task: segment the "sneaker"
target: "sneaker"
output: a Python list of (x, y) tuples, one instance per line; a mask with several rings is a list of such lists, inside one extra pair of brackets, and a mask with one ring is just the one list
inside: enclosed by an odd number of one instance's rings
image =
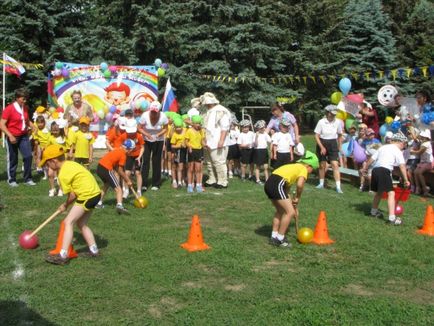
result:
[(172, 183), (172, 188), (177, 189), (178, 187), (177, 183), (178, 182), (174, 181)]
[(187, 192), (189, 193), (193, 193), (193, 186), (189, 185), (187, 188)]
[(142, 190), (143, 193), (147, 191), (147, 187), (145, 186), (143, 186), (141, 190)]
[(216, 187), (217, 183), (205, 183), (205, 186), (208, 187)]
[(158, 186), (154, 186), (150, 189), (154, 191), (160, 190), (159, 189), (159, 187)]
[(289, 249), (293, 246), (289, 243), (289, 242), (287, 238), (286, 237), (282, 240), (278, 240), (277, 238), (271, 238), (270, 240), (270, 244), (275, 246), (277, 247)]
[(47, 175), (43, 175), (45, 176), (41, 179), (43, 180), (47, 180)]
[(46, 262), (57, 265), (64, 265), (68, 264), (70, 259), (68, 257), (64, 258), (61, 257), (60, 254), (55, 254), (57, 255), (49, 255), (45, 258)]
[(90, 251), (85, 251), (87, 252), (82, 252), (78, 254), (80, 256), (78, 257), (89, 258), (100, 258), (102, 255), (100, 251), (96, 252), (98, 253), (93, 253)]
[(118, 214), (121, 214), (130, 215), (129, 211), (122, 205), (118, 204), (116, 206), (116, 212), (117, 210)]
[(129, 193), (129, 189), (128, 188), (124, 188), (126, 189), (123, 189), (123, 197), (124, 199), (128, 198)]
[(18, 187), (18, 183), (15, 181), (11, 181), (13, 182), (8, 182), (9, 186), (12, 187)]
[(228, 187), (226, 184), (225, 186), (220, 184), (216, 184), (215, 187), (217, 189), (227, 189)]
[(380, 211), (378, 211), (374, 214), (370, 213), (370, 216), (382, 219), (384, 216), (382, 212)]
[(231, 171), (229, 171), (228, 176), (231, 180), (233, 177), (233, 172)]
[(30, 186), (34, 186), (37, 184), (32, 180), (28, 180), (26, 183), (26, 185)]
[(98, 203), (95, 207), (97, 209), (103, 209), (105, 207), (102, 203)]
[(316, 187), (316, 189), (324, 189), (324, 185), (318, 184)]
[(56, 194), (56, 189), (50, 189), (49, 191), (49, 195), (47, 196), (51, 197), (54, 197)]
[(58, 197), (62, 197), (63, 196), (63, 192), (60, 188), (57, 194)]
[(402, 225), (403, 222), (402, 221), (399, 217), (397, 217), (393, 220), (388, 220), (388, 223), (396, 226), (401, 225)]
[(257, 185), (261, 185), (261, 186), (265, 184), (261, 181), (259, 180), (257, 181), (256, 182)]
[(202, 193), (204, 191), (202, 186), (200, 185), (201, 186), (196, 186), (196, 190), (198, 193)]
[(242, 178), (240, 178), (242, 182), (245, 182), (246, 180), (247, 179), (243, 176), (240, 177)]
[(339, 188), (337, 188), (336, 191), (338, 194), (343, 194), (343, 191)]

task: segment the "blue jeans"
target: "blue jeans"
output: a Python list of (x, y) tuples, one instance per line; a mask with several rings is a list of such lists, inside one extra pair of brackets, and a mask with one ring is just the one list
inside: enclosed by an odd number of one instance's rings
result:
[(25, 182), (32, 180), (31, 170), (33, 157), (32, 152), (30, 141), (28, 135), (21, 136), (16, 136), (17, 143), (13, 144), (11, 143), (7, 137), (7, 165), (8, 183), (16, 182), (16, 172), (18, 164), (18, 150), (20, 151), (23, 158), (24, 167), (24, 171), (23, 176)]

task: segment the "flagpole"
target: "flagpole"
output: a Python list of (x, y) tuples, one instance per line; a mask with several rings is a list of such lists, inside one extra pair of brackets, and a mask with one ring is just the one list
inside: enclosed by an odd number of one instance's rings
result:
[[(3, 93), (2, 98), (2, 112), (4, 111), (5, 107), (5, 91), (6, 89), (5, 84), (6, 80), (5, 75), (5, 63), (4, 63), (6, 58), (5, 57), (5, 52), (3, 52), (3, 72), (2, 89)], [(2, 143), (3, 149), (5, 146), (5, 135), (3, 131), (2, 133)]]

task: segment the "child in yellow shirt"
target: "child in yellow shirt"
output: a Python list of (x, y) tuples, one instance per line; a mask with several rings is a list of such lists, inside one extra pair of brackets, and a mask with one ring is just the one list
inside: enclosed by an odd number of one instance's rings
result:
[(46, 121), (44, 116), (40, 115), (36, 117), (35, 123), (37, 127), (37, 131), (33, 133), (33, 138), (35, 142), (35, 159), (37, 167), (37, 171), (40, 172), (44, 171), (44, 181), (47, 177), (46, 173), (46, 169), (39, 168), (39, 163), (41, 159), (43, 150), (45, 149), (49, 141), (50, 136), (50, 132), (46, 127)]
[(82, 117), (79, 121), (79, 130), (72, 135), (71, 140), (71, 147), (69, 151), (69, 156), (74, 159), (74, 161), (84, 166), (85, 166), (88, 170), (93, 158), (93, 148), (92, 144), (96, 141), (93, 136), (89, 131), (90, 118), (86, 117)]
[(185, 137), (186, 141), (186, 145), (188, 149), (188, 173), (187, 177), (188, 181), (187, 193), (193, 193), (193, 174), (196, 182), (196, 191), (199, 193), (203, 192), (202, 181), (203, 155), (203, 148), (206, 144), (205, 139), (205, 133), (201, 126), (202, 120), (201, 116), (198, 115), (191, 118), (192, 126), (186, 132)]
[(169, 178), (172, 174), (172, 161), (171, 138), (172, 137), (174, 130), (173, 125), (173, 121), (172, 116), (168, 116), (168, 126), (166, 134), (164, 147), (163, 154), (163, 160), (162, 169), (163, 175), (169, 176)]
[(176, 119), (174, 122), (174, 132), (171, 138), (171, 146), (173, 155), (172, 162), (172, 187), (175, 188), (181, 187), (183, 184), (183, 169), (186, 162), (186, 155), (187, 153), (185, 143), (185, 135), (186, 131), (183, 127), (183, 121), (180, 119)]

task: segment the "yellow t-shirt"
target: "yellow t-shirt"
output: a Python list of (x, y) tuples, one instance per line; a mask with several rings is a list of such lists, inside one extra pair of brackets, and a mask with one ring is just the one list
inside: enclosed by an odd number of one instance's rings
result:
[(64, 137), (60, 136), (56, 137), (50, 134), (49, 141), (48, 139), (47, 146), (52, 144), (56, 144), (61, 146), (65, 149), (63, 150), (69, 150), (70, 147), (69, 142), (68, 142), (66, 137)]
[(168, 124), (166, 135), (166, 138), (170, 140), (173, 132), (173, 124)]
[(306, 166), (300, 163), (295, 163), (293, 164), (287, 164), (280, 167), (273, 171), (272, 174), (274, 174), (282, 177), (285, 181), (288, 186), (290, 186), (296, 183), (298, 178), (303, 176), (305, 180), (307, 180), (308, 174)]
[(76, 194), (78, 200), (87, 200), (96, 196), (100, 193), (100, 189), (95, 179), (88, 169), (77, 163), (72, 161), (64, 161), (63, 165), (58, 173), (58, 179), (63, 192), (66, 194), (72, 192)]
[(187, 144), (187, 146), (191, 147), (193, 149), (202, 149), (202, 141), (205, 137), (205, 134), (204, 129), (197, 130), (192, 127), (186, 131), (185, 137)]
[(68, 128), (66, 132), (67, 132), (66, 136), (67, 142), (70, 148), (70, 144), (72, 144), (74, 139), (75, 133), (79, 130), (77, 126), (72, 126)]
[(177, 147), (182, 147), (180, 146), (184, 143), (185, 137), (185, 133), (186, 135), (185, 129), (183, 129), (182, 133), (178, 134), (177, 132), (174, 132), (171, 138), (171, 142), (172, 146)]
[(75, 157), (78, 158), (89, 158), (90, 154), (89, 150), (89, 146), (93, 144), (95, 140), (93, 136), (90, 132), (84, 133), (83, 132), (79, 130), (79, 131), (75, 132), (73, 137), (71, 137), (72, 144), (76, 145), (75, 146)]
[(44, 149), (47, 146), (51, 135), (47, 128), (43, 128), (42, 130), (40, 129), (35, 133), (33, 135), (33, 139), (38, 142), (40, 147)]

